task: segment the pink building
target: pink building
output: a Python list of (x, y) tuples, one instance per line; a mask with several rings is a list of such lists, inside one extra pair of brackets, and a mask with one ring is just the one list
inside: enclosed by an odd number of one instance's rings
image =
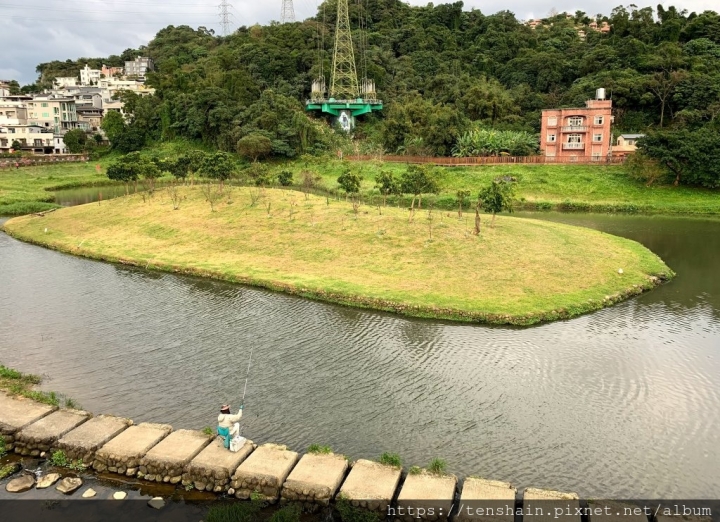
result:
[(122, 75), (124, 70), (123, 67), (108, 67), (104, 65), (102, 65), (101, 72), (101, 74), (105, 76), (107, 78), (111, 78), (115, 76), (116, 75)]
[(542, 111), (540, 146), (543, 155), (550, 157), (577, 157), (590, 158), (599, 161), (610, 156), (611, 146), (612, 101), (605, 99), (604, 89), (598, 89), (596, 100), (587, 100), (585, 108), (546, 109)]

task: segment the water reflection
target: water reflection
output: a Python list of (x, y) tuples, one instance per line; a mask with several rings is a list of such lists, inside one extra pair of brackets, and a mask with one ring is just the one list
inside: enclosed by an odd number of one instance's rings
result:
[(82, 260), (21, 243), (0, 234), (0, 361), (26, 371), (50, 374), (46, 386), (71, 395), (88, 409), (195, 428), (211, 425), (218, 403), (240, 400), (249, 350), (255, 349), (244, 433), (259, 442), (276, 440), (301, 450), (312, 443), (325, 443), (350, 456), (376, 458), (383, 450), (401, 453), (407, 465), (424, 465), (435, 456), (445, 458), (452, 472), (510, 480), (520, 487), (531, 485), (575, 490), (588, 495), (705, 497), (718, 495), (720, 404), (718, 347), (720, 343), (720, 295), (713, 262), (720, 254), (720, 222), (661, 218), (552, 215), (543, 217), (578, 223), (639, 240), (660, 254), (679, 275), (676, 281), (635, 299), (577, 319), (528, 328), (487, 327), (409, 319), (387, 314), (323, 304), (285, 295), (216, 282)]

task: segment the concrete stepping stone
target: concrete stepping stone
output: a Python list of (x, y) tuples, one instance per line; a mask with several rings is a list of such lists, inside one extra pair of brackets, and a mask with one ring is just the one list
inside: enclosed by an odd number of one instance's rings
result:
[(387, 515), (387, 510), (394, 496), (401, 477), (402, 468), (389, 466), (368, 460), (361, 459), (355, 462), (347, 478), (340, 489), (340, 496), (350, 501), (353, 506), (360, 507)]
[(281, 494), (281, 500), (299, 502), (305, 511), (311, 512), (316, 511), (321, 506), (327, 506), (335, 495), (346, 474), (349, 464), (345, 456), (333, 454), (314, 454), (310, 453), (303, 456), (284, 482)]
[(454, 496), (457, 483), (457, 478), (453, 475), (435, 475), (424, 470), (416, 474), (409, 474), (406, 478), (398, 497), (397, 508), (389, 508), (389, 515), (402, 520), (447, 520), (452, 509)]
[[(579, 498), (577, 494), (572, 492), (562, 492), (551, 490), (532, 488), (525, 488), (523, 496), (523, 512), (530, 511), (533, 515), (533, 522), (558, 522), (559, 519), (563, 522), (581, 522), (581, 516), (576, 512), (579, 507)], [(558, 519), (557, 513), (562, 513)]]
[(64, 494), (69, 495), (81, 487), (83, 483), (82, 479), (75, 477), (67, 477), (62, 479), (59, 483), (56, 488), (59, 491)]
[(648, 518), (647, 515), (640, 506), (632, 504), (619, 502), (608, 500), (589, 500), (587, 507), (588, 522), (647, 522)]
[(44, 475), (38, 479), (36, 487), (38, 489), (44, 489), (53, 486), (62, 476), (58, 473), (50, 473), (45, 475)]
[(198, 490), (212, 491), (216, 493), (228, 491), (231, 478), (239, 466), (256, 447), (252, 441), (246, 440), (245, 444), (236, 452), (231, 452), (223, 446), (222, 440), (216, 438), (187, 465), (182, 476), (182, 484), (186, 486), (192, 484)]
[(22, 455), (39, 456), (42, 452), (46, 452), (53, 448), (61, 437), (70, 431), (88, 420), (92, 415), (86, 411), (64, 409), (55, 411), (17, 432), (15, 436), (14, 451)]
[(10, 493), (21, 493), (32, 489), (35, 484), (34, 476), (30, 475), (24, 475), (24, 476), (13, 479), (6, 484), (6, 491)]
[(237, 498), (242, 499), (248, 499), (256, 491), (262, 499), (272, 504), (276, 503), (279, 497), (282, 486), (298, 459), (298, 453), (287, 449), (285, 445), (265, 444), (256, 449), (238, 468), (232, 478), (231, 484)]
[(518, 490), (509, 483), (473, 477), (464, 480), (460, 501), (459, 509), (455, 520), (460, 521), (495, 522), (513, 522), (515, 509), (515, 498)]
[(84, 465), (88, 466), (92, 464), (97, 450), (130, 426), (133, 421), (124, 418), (106, 415), (100, 415), (91, 419), (66, 434), (58, 440), (56, 448), (64, 451), (69, 460), (81, 459)]
[(89, 488), (82, 494), (82, 498), (92, 498), (96, 496), (97, 494), (95, 490), (91, 488)]
[(15, 433), (45, 416), (56, 410), (57, 407), (39, 403), (22, 397), (12, 397), (3, 392), (0, 392), (0, 436), (4, 436), (6, 450), (11, 452), (14, 448)]
[(113, 493), (113, 499), (116, 500), (123, 500), (127, 498), (127, 493), (123, 491), (121, 491)]
[(147, 453), (151, 449), (172, 432), (172, 426), (165, 424), (142, 423), (130, 427), (111, 440), (97, 451), (93, 463), (93, 468), (99, 472), (107, 471), (128, 476), (136, 476), (141, 460)]
[(200, 431), (190, 430), (179, 430), (170, 434), (151, 449), (147, 453), (140, 461), (138, 476), (148, 481), (163, 482), (176, 484), (182, 480), (182, 475), (187, 465), (211, 442), (211, 438)]

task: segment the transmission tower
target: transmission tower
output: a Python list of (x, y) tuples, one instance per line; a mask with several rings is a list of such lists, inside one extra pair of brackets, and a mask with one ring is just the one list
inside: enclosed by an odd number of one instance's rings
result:
[(295, 16), (293, 4), (293, 0), (282, 0), (281, 23), (285, 24), (286, 23), (291, 23), (295, 22)]
[(331, 97), (343, 100), (353, 100), (359, 97), (359, 90), (351, 31), (350, 26), (348, 8), (348, 0), (338, 0), (336, 30), (330, 93)]
[(232, 23), (231, 19), (233, 15), (230, 11), (232, 7), (228, 0), (220, 0), (221, 2), (218, 6), (219, 11), (220, 25), (222, 30), (223, 36), (227, 36), (229, 34)]

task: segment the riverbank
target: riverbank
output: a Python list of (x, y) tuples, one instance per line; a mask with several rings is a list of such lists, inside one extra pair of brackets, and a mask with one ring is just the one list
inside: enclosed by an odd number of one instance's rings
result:
[(571, 317), (602, 308), (645, 291), (674, 275), (656, 255), (635, 242), (591, 230), (554, 223), (500, 216), (492, 229), (489, 216), (483, 215), (481, 236), (472, 235), (474, 216), (466, 214), (459, 220), (457, 213), (417, 211), (412, 221), (406, 209), (359, 206), (356, 211), (349, 202), (288, 191), (227, 187), (213, 213), (199, 186), (179, 188), (179, 210), (175, 210), (166, 191), (158, 191), (153, 198), (137, 195), (61, 210), (43, 217), (27, 216), (6, 221), (4, 228), (13, 237), (65, 252), (101, 260), (243, 283), (326, 301), (420, 317), (491, 323), (525, 325)]

